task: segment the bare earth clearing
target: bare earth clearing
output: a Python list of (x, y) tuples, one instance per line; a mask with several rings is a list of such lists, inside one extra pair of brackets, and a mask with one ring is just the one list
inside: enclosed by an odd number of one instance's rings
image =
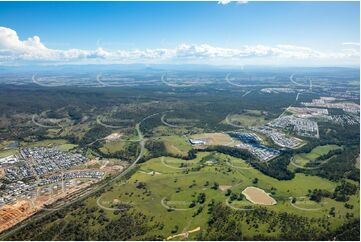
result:
[(234, 146), (237, 144), (239, 144), (239, 142), (232, 139), (228, 134), (222, 133), (202, 133), (204, 134), (200, 134), (192, 135), (192, 139), (202, 140), (206, 141), (206, 145), (217, 145)]
[(242, 191), (242, 195), (243, 193), (249, 201), (255, 204), (264, 205), (274, 205), (277, 203), (275, 199), (274, 199), (270, 196), (263, 190), (259, 188), (255, 187), (247, 187), (246, 189)]
[(123, 134), (119, 133), (113, 133), (109, 135), (104, 138), (105, 140), (109, 142), (110, 141), (114, 141), (119, 139)]

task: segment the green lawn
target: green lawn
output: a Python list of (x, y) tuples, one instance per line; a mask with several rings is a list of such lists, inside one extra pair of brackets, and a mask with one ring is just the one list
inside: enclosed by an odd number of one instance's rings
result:
[(192, 148), (188, 141), (186, 137), (182, 136), (164, 136), (160, 139), (164, 142), (167, 152), (168, 152), (175, 155), (187, 156), (189, 150), (193, 149)]
[[(206, 205), (202, 212), (195, 217), (191, 217), (201, 205), (197, 205), (193, 208), (189, 208), (190, 202), (196, 199), (199, 193), (206, 193), (206, 204), (212, 199), (225, 204), (227, 198), (224, 191), (211, 189), (213, 182), (217, 182), (221, 186), (230, 186), (232, 191), (237, 194), (249, 186), (255, 186), (263, 189), (269, 193), (273, 192), (271, 196), (277, 200), (277, 204), (267, 208), (277, 211), (285, 211), (303, 216), (319, 218), (327, 215), (331, 207), (336, 207), (337, 217), (330, 218), (333, 228), (343, 223), (347, 212), (351, 212), (357, 217), (359, 209), (357, 196), (353, 196), (349, 202), (354, 205), (354, 209), (345, 209), (344, 203), (329, 199), (323, 199), (319, 205), (307, 199), (308, 190), (319, 189), (324, 189), (332, 192), (337, 183), (315, 176), (309, 176), (298, 173), (292, 181), (281, 181), (264, 175), (255, 169), (244, 169), (249, 167), (244, 161), (221, 154), (214, 154), (220, 162), (213, 165), (206, 165), (198, 171), (190, 171), (186, 173), (178, 167), (182, 163), (186, 164), (188, 168), (197, 167), (201, 159), (210, 153), (198, 153), (198, 157), (194, 160), (186, 161), (168, 157), (152, 159), (140, 165), (139, 169), (125, 184), (120, 182), (114, 185), (112, 190), (103, 194), (100, 201), (104, 204), (110, 206), (115, 199), (120, 201), (133, 204), (134, 208), (164, 223), (163, 231), (154, 231), (147, 235), (160, 233), (168, 237), (176, 224), (180, 229), (193, 229), (199, 226), (205, 228), (208, 217)], [(246, 201), (232, 203), (232, 207), (241, 208), (250, 203)], [(290, 204), (290, 197), (295, 197), (299, 199), (296, 208)], [(143, 189), (135, 188), (138, 181), (146, 184), (147, 192)], [(169, 207), (182, 210), (169, 211), (162, 205), (162, 201)], [(258, 178), (258, 184), (252, 184), (253, 178)], [(245, 233), (252, 233), (252, 231), (245, 231)], [(303, 202), (301, 197), (306, 197)], [(307, 211), (302, 209), (312, 209)]]
[(329, 151), (341, 148), (341, 146), (335, 145), (325, 145), (323, 146), (318, 146), (313, 149), (312, 150), (311, 152), (307, 153), (303, 153), (295, 155), (292, 159), (295, 164), (299, 166), (304, 166), (308, 163), (312, 161), (313, 161), (319, 157), (328, 153)]
[[(344, 203), (329, 199), (322, 199), (321, 203), (316, 203), (309, 200), (307, 196), (309, 190), (318, 189), (324, 189), (332, 192), (338, 184), (316, 176), (308, 176), (298, 172), (293, 180), (285, 181), (280, 181), (265, 175), (250, 166), (243, 160), (214, 152), (199, 152), (195, 159), (187, 161), (169, 157), (161, 157), (152, 159), (137, 165), (137, 170), (129, 179), (117, 180), (110, 183), (105, 191), (94, 196), (86, 198), (84, 202), (86, 206), (67, 213), (64, 219), (67, 223), (78, 222), (84, 223), (86, 230), (96, 231), (104, 226), (96, 220), (103, 213), (109, 219), (119, 219), (122, 213), (118, 214), (111, 210), (112, 205), (121, 203), (132, 204), (132, 209), (128, 212), (133, 213), (141, 212), (152, 220), (147, 222), (153, 227), (143, 236), (135, 237), (131, 240), (139, 240), (149, 238), (153, 235), (161, 235), (165, 237), (200, 227), (203, 232), (206, 228), (209, 217), (208, 206), (212, 199), (234, 209), (255, 208), (260, 205), (255, 206), (245, 199), (228, 203), (230, 197), (225, 195), (228, 187), (233, 193), (239, 194), (248, 186), (259, 187), (268, 193), (277, 201), (276, 205), (266, 207), (277, 212), (285, 212), (310, 218), (326, 218), (330, 223), (333, 229), (346, 222), (346, 213), (352, 213), (354, 217), (359, 217), (359, 192), (351, 197), (348, 203), (354, 205), (353, 209), (344, 208)], [(243, 234), (248, 236), (267, 233), (267, 223), (260, 223), (258, 228), (253, 227), (242, 220), (242, 226)], [(190, 203), (197, 200), (199, 193), (204, 193), (206, 197), (204, 204), (197, 204), (193, 207), (189, 207)], [(328, 217), (329, 211), (334, 206), (337, 213), (335, 217)], [(200, 232), (196, 232), (187, 238), (193, 241)], [(293, 206), (290, 201), (290, 197), (297, 197), (297, 202)], [(220, 185), (218, 189), (212, 188), (214, 181)], [(193, 216), (200, 207), (204, 208), (198, 215)], [(57, 220), (45, 226), (51, 226), (60, 222)], [(180, 169), (182, 162), (189, 170)], [(217, 162), (211, 164), (206, 164), (209, 159)], [(171, 233), (175, 226), (179, 228), (177, 232)], [(277, 237), (278, 231), (268, 234)], [(93, 208), (93, 212), (83, 212)], [(254, 178), (258, 178), (258, 182), (254, 183)], [(139, 188), (140, 181), (144, 186)]]
[(18, 150), (16, 149), (8, 149), (4, 150), (1, 150), (0, 153), (0, 158), (3, 158), (8, 156), (13, 155), (18, 153)]
[[(263, 125), (267, 123), (267, 120), (265, 120), (264, 115), (262, 115), (261, 111), (257, 110), (244, 110), (244, 112), (239, 114), (235, 114), (228, 116), (228, 121), (233, 124), (246, 127), (258, 126)], [(224, 123), (227, 123), (227, 121), (224, 121)]]
[(72, 144), (66, 143), (68, 144), (64, 144), (57, 146), (57, 148), (63, 151), (68, 151), (78, 146), (79, 145)]
[(113, 153), (124, 150), (126, 143), (124, 141), (119, 140), (117, 141), (107, 142), (99, 149), (104, 153)]
[(54, 139), (49, 139), (47, 140), (38, 141), (34, 142), (31, 142), (23, 144), (22, 145), (30, 147), (48, 146), (53, 146), (51, 147), (63, 145), (67, 143), (67, 140), (61, 139), (52, 140)]

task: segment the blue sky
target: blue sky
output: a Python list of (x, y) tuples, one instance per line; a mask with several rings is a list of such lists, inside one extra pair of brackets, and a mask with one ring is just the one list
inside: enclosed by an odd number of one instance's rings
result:
[[(291, 55), (293, 59), (297, 53), (289, 54), (283, 51), (289, 51), (290, 47), (278, 49), (278, 45), (292, 46), (312, 49), (315, 53), (308, 50), (313, 58), (320, 51), (324, 62), (336, 65), (358, 64), (349, 58), (351, 54), (341, 55), (343, 59), (332, 60), (327, 56), (334, 56), (350, 49), (358, 50), (360, 31), (359, 19), (360, 15), (358, 2), (249, 2), (245, 4), (230, 3), (225, 5), (217, 4), (217, 2), (73, 2), (48, 3), (40, 2), (29, 3), (15, 2), (8, 3), (0, 2), (0, 26), (15, 31), (20, 42), (36, 36), (40, 37), (41, 44), (50, 50), (57, 50), (58, 52), (42, 53), (36, 57), (34, 61), (48, 60), (58, 62), (76, 62), (108, 56), (104, 62), (118, 62), (127, 58), (127, 62), (140, 62), (149, 61), (149, 54), (135, 55), (134, 50), (143, 51), (147, 49), (158, 50), (151, 62), (207, 62), (206, 57), (211, 56), (210, 63), (229, 64), (230, 55), (233, 63), (235, 57), (245, 63), (255, 57), (265, 57), (264, 63), (271, 62), (267, 57), (282, 54), (282, 57)], [(82, 52), (82, 60), (70, 59), (69, 55), (59, 51), (69, 51), (70, 48), (89, 52)], [(173, 50), (181, 48), (181, 59), (178, 53), (167, 52), (172, 58), (160, 56), (159, 49)], [(12, 59), (0, 57), (0, 63), (9, 62), (15, 63), (24, 61), (24, 56), (16, 58), (12, 55)], [(0, 34), (0, 51), (14, 47), (1, 43), (1, 31)], [(197, 54), (195, 60), (190, 60), (188, 54)], [(119, 50), (125, 52), (117, 57), (114, 53)], [(58, 55), (66, 55), (63, 61)], [(294, 62), (300, 65), (302, 61), (298, 60)], [(256, 50), (256, 46), (265, 46)], [(28, 56), (25, 61), (32, 61)], [(99, 54), (98, 49), (105, 51)], [(183, 44), (188, 46), (178, 47)], [(21, 50), (27, 52), (33, 50)], [(232, 50), (228, 52), (223, 49)]]

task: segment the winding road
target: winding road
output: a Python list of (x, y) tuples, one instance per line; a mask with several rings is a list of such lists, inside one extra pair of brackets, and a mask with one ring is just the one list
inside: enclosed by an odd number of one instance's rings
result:
[(71, 205), (85, 198), (86, 197), (91, 195), (104, 188), (110, 183), (125, 176), (127, 174), (132, 170), (144, 155), (145, 147), (145, 140), (140, 128), (141, 123), (148, 119), (152, 117), (160, 114), (161, 113), (156, 113), (143, 118), (140, 122), (136, 124), (136, 129), (140, 141), (139, 143), (141, 147), (140, 153), (137, 157), (128, 168), (118, 175), (109, 180), (103, 182), (103, 184), (95, 187), (93, 186), (89, 187), (89, 188), (72, 195), (73, 200), (67, 201), (61, 201), (53, 207), (52, 210), (43, 210), (43, 213), (36, 213), (30, 217), (11, 228), (3, 232), (0, 236), (0, 240), (4, 240), (7, 237), (23, 228), (30, 222), (37, 221), (41, 219), (54, 213), (60, 209)]

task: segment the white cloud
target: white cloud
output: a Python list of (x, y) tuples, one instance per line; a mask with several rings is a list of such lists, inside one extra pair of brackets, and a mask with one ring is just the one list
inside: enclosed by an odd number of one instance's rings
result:
[(246, 4), (249, 2), (247, 1), (239, 1), (225, 0), (221, 0), (217, 2), (219, 3), (217, 4), (226, 5), (232, 2), (236, 2), (238, 4)]
[(225, 5), (230, 3), (232, 1), (230, 0), (221, 0), (217, 2), (219, 3), (217, 4)]
[(360, 56), (359, 49), (346, 44), (348, 48), (335, 53), (329, 52), (323, 52), (307, 47), (291, 45), (278, 45), (274, 46), (258, 45), (248, 45), (237, 48), (225, 48), (212, 46), (208, 44), (181, 44), (173, 48), (163, 48), (139, 50), (125, 50), (109, 51), (102, 48), (98, 48), (94, 50), (86, 50), (76, 49), (60, 50), (47, 48), (41, 41), (38, 36), (31, 37), (25, 40), (20, 40), (15, 30), (4, 27), (0, 27), (0, 64), (6, 64), (27, 62), (56, 63), (130, 63), (201, 63), (224, 64), (254, 63), (259, 64), (274, 62), (288, 64), (292, 62), (303, 63), (307, 65), (311, 62), (319, 63), (352, 64), (357, 64)]
[(341, 44), (344, 45), (349, 45), (356, 46), (360, 46), (360, 43), (358, 42), (345, 42)]

